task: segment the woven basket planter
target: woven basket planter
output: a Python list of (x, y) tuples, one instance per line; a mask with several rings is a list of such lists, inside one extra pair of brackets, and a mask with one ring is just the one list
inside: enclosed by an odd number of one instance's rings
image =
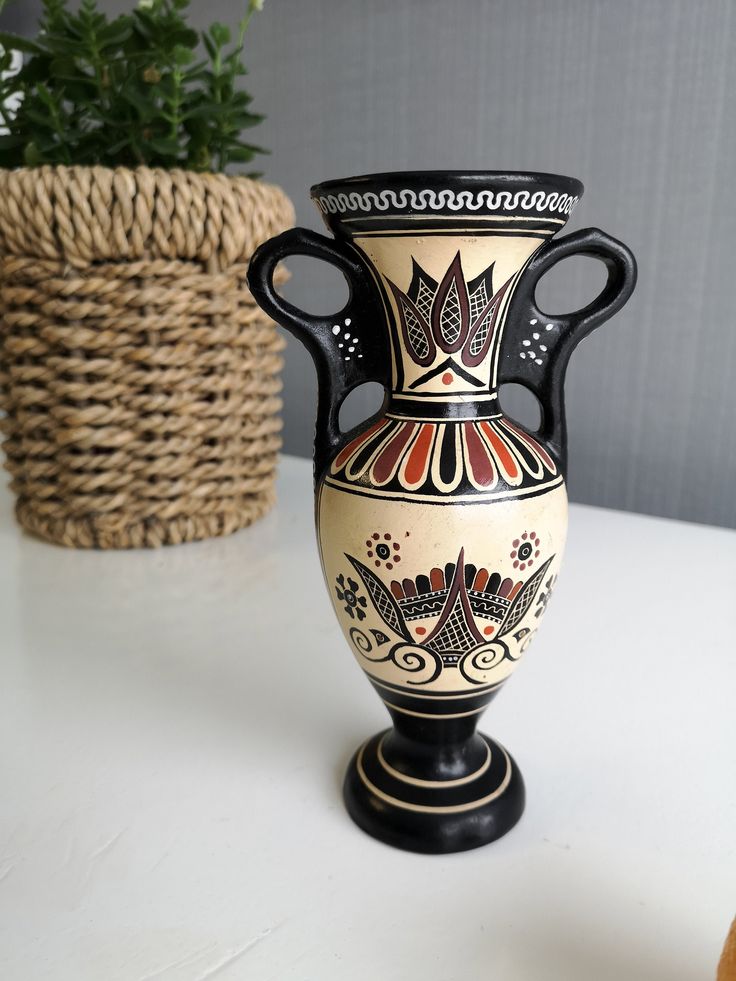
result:
[(280, 379), (282, 339), (254, 303), (245, 281), (248, 260), (259, 243), (293, 225), (292, 204), (278, 188), (246, 178), (161, 170), (47, 167), (0, 172), (0, 427), (20, 524), (51, 542), (80, 547), (123, 548), (177, 543), (231, 533), (263, 515), (273, 502), (275, 469), (280, 442)]

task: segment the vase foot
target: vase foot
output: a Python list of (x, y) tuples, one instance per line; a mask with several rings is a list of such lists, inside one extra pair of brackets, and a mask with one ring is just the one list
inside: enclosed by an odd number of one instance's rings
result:
[(485, 735), (477, 736), (488, 747), (484, 759), (476, 771), (458, 780), (437, 780), (419, 779), (402, 774), (386, 760), (382, 747), (391, 729), (369, 739), (354, 755), (347, 769), (343, 790), (347, 810), (357, 825), (370, 835), (394, 847), (422, 853), (449, 853), (479, 847), (505, 835), (521, 818), (525, 801), (524, 783), (517, 765), (503, 747)]

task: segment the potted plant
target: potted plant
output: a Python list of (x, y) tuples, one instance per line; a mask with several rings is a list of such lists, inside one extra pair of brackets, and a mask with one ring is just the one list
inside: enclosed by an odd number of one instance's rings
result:
[[(246, 139), (246, 131), (260, 121), (242, 87), (244, 39), (250, 19), (263, 0), (251, 0), (234, 37), (222, 23), (198, 33), (187, 22), (188, 0), (142, 0), (129, 12), (111, 20), (90, 0), (71, 11), (66, 0), (44, 0), (39, 32), (33, 40), (0, 33), (0, 425), (20, 524), (47, 539), (72, 546), (115, 548), (175, 543), (232, 532), (260, 516), (271, 505), (279, 441), (281, 342), (273, 324), (259, 312), (244, 282), (249, 259), (258, 244), (293, 224), (293, 208), (282, 191), (250, 175), (226, 176), (227, 167), (248, 165), (261, 150)], [(16, 75), (5, 72), (18, 50), (25, 60)]]

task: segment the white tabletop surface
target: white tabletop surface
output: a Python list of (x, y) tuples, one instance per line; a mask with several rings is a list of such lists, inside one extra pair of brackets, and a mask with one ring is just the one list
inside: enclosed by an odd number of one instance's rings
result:
[(333, 617), (319, 568), (312, 527), (311, 466), (288, 457), (281, 462), (279, 507), (261, 523), (227, 539), (154, 551), (103, 553), (66, 550), (31, 539), (15, 527), (8, 490), (0, 491), (0, 972), (1, 981), (270, 981), (641, 981), (711, 980), (736, 900), (736, 533), (580, 506), (572, 507), (567, 554), (554, 601), (527, 659), (483, 718), (482, 727), (509, 747), (522, 767), (529, 793), (526, 814), (509, 836), (481, 850), (441, 857), (403, 853), (373, 841), (352, 825), (340, 801), (342, 772), (357, 743), (388, 722), (379, 700), (357, 668)]

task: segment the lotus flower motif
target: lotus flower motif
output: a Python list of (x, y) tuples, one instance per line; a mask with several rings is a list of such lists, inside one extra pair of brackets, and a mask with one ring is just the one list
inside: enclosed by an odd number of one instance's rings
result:
[(448, 355), (458, 355), (463, 365), (475, 369), (486, 357), (491, 347), (502, 299), (512, 282), (509, 278), (494, 295), (492, 283), (494, 263), (470, 282), (466, 282), (463, 272), (459, 250), (439, 283), (429, 276), (414, 259), (412, 280), (407, 293), (388, 280), (398, 308), (404, 345), (412, 358), (419, 366), (427, 367), (435, 361), (438, 349)]
[[(448, 564), (444, 570), (434, 568), (430, 574), (393, 582), (389, 589), (368, 567), (352, 556), (346, 555), (366, 589), (375, 611), (381, 619), (384, 630), (371, 630), (372, 639), (362, 630), (351, 628), (349, 636), (362, 656), (373, 662), (390, 661), (416, 676), (408, 684), (423, 685), (435, 680), (444, 669), (458, 668), (465, 679), (476, 684), (486, 684), (489, 671), (505, 659), (516, 660), (506, 641), (531, 608), (554, 556), (550, 556), (532, 576), (517, 582), (466, 563), (462, 548), (456, 562)], [(393, 641), (393, 646), (385, 653), (380, 648)]]

